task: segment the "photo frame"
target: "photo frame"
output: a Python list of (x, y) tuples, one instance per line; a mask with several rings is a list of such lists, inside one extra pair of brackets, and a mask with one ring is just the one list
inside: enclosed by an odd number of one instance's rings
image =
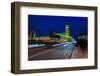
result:
[[(58, 4), (37, 3), (22, 2), (15, 2), (11, 3), (11, 72), (16, 74), (31, 73), (49, 72), (64, 71), (82, 70), (93, 69), (97, 69), (97, 7), (91, 6), (68, 5)], [(79, 50), (81, 46), (85, 48), (82, 49), (88, 50), (85, 54), (84, 56), (83, 53), (79, 55), (79, 52), (74, 58), (73, 53), (73, 49), (70, 45), (71, 52), (68, 51), (67, 53), (64, 51), (69, 49), (67, 48), (67, 49), (63, 47), (66, 47), (70, 44), (74, 46), (74, 50), (76, 48)], [(81, 42), (81, 38), (84, 39), (85, 37), (85, 41), (82, 41), (82, 44)], [(77, 55), (81, 56), (77, 58)], [(81, 34), (83, 36), (78, 36)], [(85, 42), (86, 40), (86, 43), (83, 43)], [(49, 52), (46, 51), (49, 50)], [(35, 34), (34, 32), (35, 29)], [(64, 49), (66, 50), (61, 50)], [(66, 28), (65, 26), (66, 24)], [(38, 42), (38, 46), (37, 44)]]

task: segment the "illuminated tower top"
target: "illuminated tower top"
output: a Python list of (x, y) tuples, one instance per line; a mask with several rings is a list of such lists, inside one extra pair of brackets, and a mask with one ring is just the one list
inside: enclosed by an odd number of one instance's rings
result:
[(69, 25), (70, 27), (69, 23), (66, 23), (65, 26), (65, 33), (66, 35), (70, 35), (70, 29)]

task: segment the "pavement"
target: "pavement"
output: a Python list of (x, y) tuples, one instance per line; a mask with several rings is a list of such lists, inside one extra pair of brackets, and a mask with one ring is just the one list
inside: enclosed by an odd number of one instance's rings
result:
[(29, 61), (34, 60), (47, 60), (60, 59), (70, 59), (71, 57), (74, 46), (75, 45), (71, 42), (67, 42), (63, 43), (50, 46), (49, 45), (38, 47), (29, 48), (28, 51), (28, 60), (31, 60)]

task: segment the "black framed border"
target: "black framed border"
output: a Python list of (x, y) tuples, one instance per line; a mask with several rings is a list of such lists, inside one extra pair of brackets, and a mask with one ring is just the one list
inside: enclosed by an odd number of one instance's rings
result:
[[(37, 3), (21, 2), (15, 2), (11, 3), (11, 72), (17, 74), (29, 73), (33, 73), (48, 72), (52, 72), (61, 71), (65, 71), (80, 70), (93, 69), (97, 69), (97, 31), (98, 33), (97, 28), (97, 7), (89, 6), (85, 6), (69, 5), (53, 4), (41, 3)], [(93, 10), (95, 14), (94, 17), (95, 15), (94, 23), (95, 27), (94, 30), (95, 34), (94, 32), (95, 36), (94, 41), (94, 51), (95, 49), (94, 58), (95, 56), (94, 65), (92, 66), (88, 66), (72, 67), (68, 67), (54, 68), (38, 69), (33, 69), (21, 70), (20, 67), (21, 66), (20, 63), (20, 7), (23, 7), (21, 6), (26, 7), (36, 7), (49, 8), (68, 9), (74, 9), (89, 10)]]

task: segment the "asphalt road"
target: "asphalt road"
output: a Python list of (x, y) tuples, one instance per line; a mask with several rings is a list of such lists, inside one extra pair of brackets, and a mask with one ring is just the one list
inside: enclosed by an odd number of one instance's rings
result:
[(65, 44), (61, 44), (63, 45), (52, 47), (46, 46), (38, 48), (31, 48), (28, 52), (28, 60), (45, 60), (58, 59), (70, 59), (72, 52), (72, 51), (74, 47), (74, 45), (72, 44), (67, 45)]

